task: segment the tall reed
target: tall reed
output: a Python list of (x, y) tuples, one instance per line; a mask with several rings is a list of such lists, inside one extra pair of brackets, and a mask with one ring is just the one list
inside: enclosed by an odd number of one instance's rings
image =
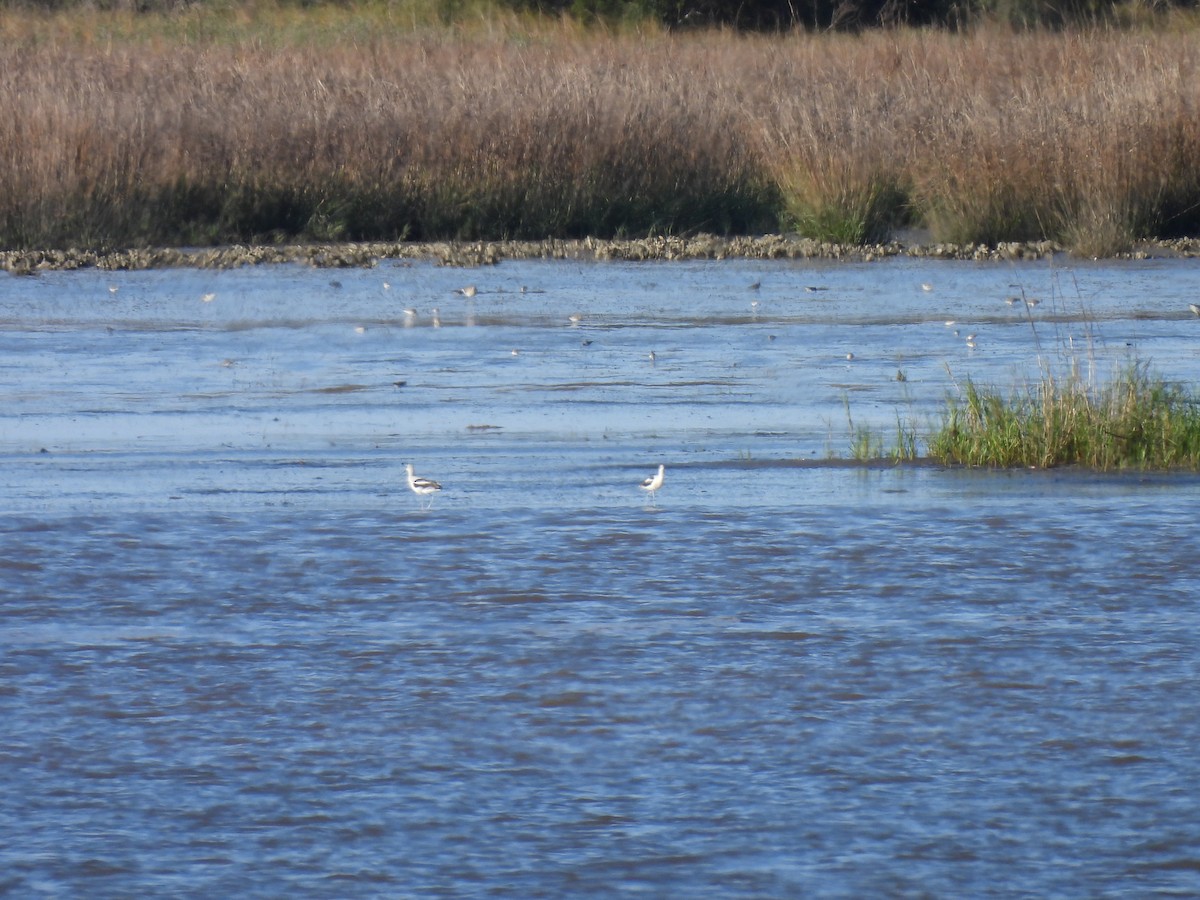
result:
[(857, 39), (832, 35), (822, 42), (808, 40), (794, 47), (786, 46), (776, 63), (764, 68), (763, 89), (755, 98), (754, 117), (758, 124), (758, 147), (764, 166), (780, 189), (785, 224), (810, 237), (845, 243), (863, 243), (887, 239), (894, 228), (909, 221), (911, 114), (903, 109), (906, 88), (900, 73), (904, 67), (896, 49), (880, 42), (877, 37)]
[(265, 239), (470, 238), (633, 235), (698, 231), (742, 233), (789, 228), (843, 243), (879, 240), (901, 224), (926, 225), (936, 240), (966, 242), (1051, 237), (1094, 256), (1126, 249), (1141, 237), (1200, 232), (1200, 48), (1192, 33), (1102, 32), (1052, 34), (891, 32), (859, 36), (672, 34), (651, 29), (616, 33), (486, 11), (438, 18), (445, 6), (408, 5), (232, 6), (207, 18), (191, 10), (142, 16), (73, 11), (69, 16), (0, 11), (0, 227), (0, 247), (201, 244)]

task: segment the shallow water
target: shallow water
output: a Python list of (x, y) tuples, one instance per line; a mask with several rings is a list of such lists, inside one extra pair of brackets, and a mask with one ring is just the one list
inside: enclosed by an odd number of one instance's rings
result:
[[(464, 896), (1133, 895), (1200, 893), (1200, 764), (1197, 477), (868, 468), (822, 464), (849, 449), (849, 421), (883, 429), (932, 418), (961, 379), (1010, 384), (1074, 357), (1103, 379), (1133, 354), (1174, 379), (1197, 382), (1200, 322), (1188, 311), (1200, 279), (1194, 263), (988, 265), (897, 261), (865, 265), (738, 262), (636, 265), (516, 262), (473, 272), (419, 265), (332, 273), (290, 267), (229, 272), (64, 273), (0, 281), (0, 753), (0, 891), (20, 895)], [(445, 485), (427, 512), (403, 485), (404, 461)], [(668, 480), (655, 502), (635, 487), (662, 460)]]

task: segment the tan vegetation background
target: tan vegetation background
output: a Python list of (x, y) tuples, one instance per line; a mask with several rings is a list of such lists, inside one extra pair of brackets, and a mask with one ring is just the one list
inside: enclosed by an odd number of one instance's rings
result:
[(893, 30), (851, 35), (611, 30), (501, 16), (445, 27), (398, 14), (395, 7), (264, 7), (164, 14), (0, 12), (0, 231), (2, 247), (182, 245), (264, 240), (491, 238), (797, 230), (814, 237), (851, 242), (879, 240), (900, 226), (923, 226), (940, 242), (1059, 239), (1084, 255), (1110, 255), (1141, 238), (1200, 233), (1200, 33), (1191, 28), (1044, 32)]

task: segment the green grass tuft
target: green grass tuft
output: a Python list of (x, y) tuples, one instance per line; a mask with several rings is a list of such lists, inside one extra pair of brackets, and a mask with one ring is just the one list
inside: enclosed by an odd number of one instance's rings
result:
[(1007, 397), (994, 389), (982, 388), (968, 380), (961, 396), (949, 399), (940, 428), (929, 440), (929, 455), (947, 464), (1002, 467), (1046, 467), (1076, 465), (1096, 470), (1200, 468), (1200, 400), (1192, 393), (1150, 374), (1145, 364), (1131, 363), (1103, 386), (1088, 384), (1074, 368), (1063, 378), (1045, 374), (1040, 382)]

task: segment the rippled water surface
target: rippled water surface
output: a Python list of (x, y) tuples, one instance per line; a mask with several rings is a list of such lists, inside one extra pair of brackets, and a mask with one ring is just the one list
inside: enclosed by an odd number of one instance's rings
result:
[[(1200, 540), (1195, 536), (1200, 477), (860, 467), (846, 463), (853, 427), (894, 430), (898, 416), (924, 430), (963, 380), (1012, 386), (1073, 361), (1098, 380), (1135, 358), (1188, 385), (1200, 381), (1200, 321), (1187, 308), (1200, 294), (1200, 268), (1188, 262), (993, 265), (896, 261), (868, 265), (740, 262), (665, 264), (510, 263), (468, 272), (422, 265), (333, 272), (287, 267), (221, 272), (57, 273), (0, 282), (0, 893), (16, 896), (1200, 896)], [(445, 487), (426, 510), (404, 485), (404, 462)], [(661, 461), (667, 481), (656, 499), (636, 487)]]

